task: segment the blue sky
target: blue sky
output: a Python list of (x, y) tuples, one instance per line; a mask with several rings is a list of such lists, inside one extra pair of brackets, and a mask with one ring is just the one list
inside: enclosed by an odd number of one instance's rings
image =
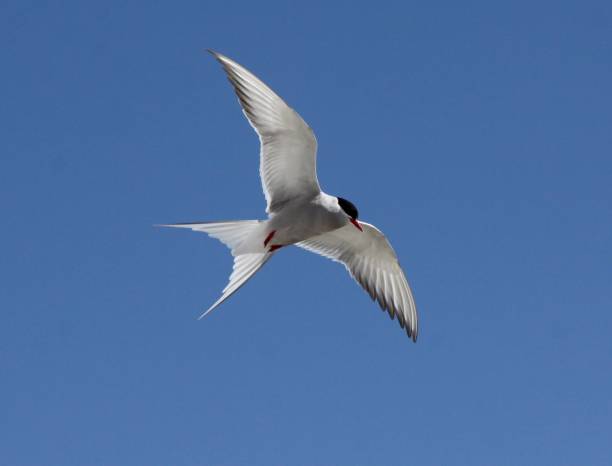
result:
[[(612, 8), (608, 1), (564, 2), (321, 2), (19, 2), (4, 2), (0, 19), (2, 104), (0, 108), (0, 201), (3, 249), (0, 264), (1, 463), (13, 465), (405, 465), (611, 464), (612, 394), (612, 241)], [(421, 318), (420, 341), (413, 345), (338, 265), (295, 248), (283, 250), (244, 288), (203, 322), (195, 318), (217, 298), (229, 275), (232, 260), (222, 244), (197, 233), (152, 228), (158, 222), (262, 218), (265, 204), (257, 175), (258, 145), (218, 64), (203, 50), (208, 47), (224, 52), (257, 73), (308, 121), (319, 138), (319, 180), (326, 191), (353, 200), (364, 219), (378, 225), (391, 240), (413, 286)]]

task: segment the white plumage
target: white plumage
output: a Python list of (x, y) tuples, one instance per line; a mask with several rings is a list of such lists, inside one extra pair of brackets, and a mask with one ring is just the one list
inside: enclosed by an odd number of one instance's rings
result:
[(392, 318), (396, 317), (409, 336), (416, 341), (418, 330), (417, 312), (413, 296), (395, 253), (384, 235), (375, 226), (357, 220), (358, 212), (354, 205), (348, 201), (322, 192), (317, 179), (316, 168), (317, 141), (313, 132), (300, 116), (266, 85), (249, 71), (229, 58), (211, 51), (214, 56), (222, 65), (237, 95), (244, 113), (260, 138), (260, 174), (267, 205), (268, 219), (164, 225), (204, 232), (219, 240), (229, 247), (234, 257), (234, 267), (228, 283), (221, 296), (203, 315), (209, 313), (234, 293), (275, 254), (279, 248), (292, 244), (344, 264), (351, 275)]

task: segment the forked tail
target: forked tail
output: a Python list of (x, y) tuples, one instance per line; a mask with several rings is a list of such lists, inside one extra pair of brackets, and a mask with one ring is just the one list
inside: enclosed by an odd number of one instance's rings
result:
[[(252, 277), (265, 263), (273, 254), (263, 248), (244, 248), (245, 243), (255, 243), (251, 237), (256, 234), (258, 229), (262, 228), (262, 220), (244, 220), (242, 221), (213, 222), (203, 223), (186, 223), (166, 225), (159, 225), (166, 227), (186, 228), (194, 231), (205, 232), (210, 236), (219, 240), (229, 248), (234, 258), (233, 270), (230, 276), (228, 285), (224, 289), (220, 298), (198, 318), (200, 319), (208, 314), (234, 293)], [(258, 240), (256, 244), (261, 244)]]

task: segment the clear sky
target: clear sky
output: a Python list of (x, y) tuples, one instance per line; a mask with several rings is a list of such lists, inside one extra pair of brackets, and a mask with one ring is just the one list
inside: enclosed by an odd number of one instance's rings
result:
[[(1, 15), (0, 206), (2, 216), (0, 272), (0, 462), (5, 465), (607, 465), (611, 464), (612, 412), (612, 8), (608, 0), (576, 2), (215, 2), (3, 2)], [(202, 322), (195, 318), (219, 296), (231, 269), (230, 253), (217, 241), (189, 231), (155, 229), (152, 224), (185, 221), (263, 218), (265, 205), (258, 175), (258, 141), (245, 119), (219, 65), (203, 50), (209, 46), (235, 59), (263, 78), (314, 128), (319, 140), (318, 176), (325, 191), (353, 200), (365, 221), (378, 225), (392, 241), (415, 292), (422, 327), (415, 345), (336, 264), (293, 247), (282, 251), (238, 293)]]

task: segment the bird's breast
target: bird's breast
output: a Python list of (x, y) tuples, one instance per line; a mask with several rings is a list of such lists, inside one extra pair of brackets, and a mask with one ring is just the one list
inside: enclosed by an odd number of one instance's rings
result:
[(300, 242), (317, 235), (343, 227), (346, 223), (346, 216), (339, 212), (332, 212), (322, 206), (315, 203), (310, 203), (303, 205), (289, 208), (275, 215), (270, 221), (270, 228), (277, 231), (274, 238), (274, 243), (286, 245)]

